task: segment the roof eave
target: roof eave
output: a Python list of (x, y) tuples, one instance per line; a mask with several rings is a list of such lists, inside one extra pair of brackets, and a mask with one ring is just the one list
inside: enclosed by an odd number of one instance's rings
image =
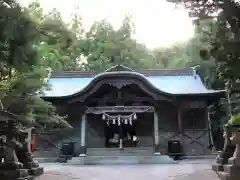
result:
[[(191, 93), (181, 94), (177, 94), (165, 93), (171, 96), (178, 96), (176, 97), (185, 96), (189, 96), (187, 97), (191, 96), (204, 97), (213, 97), (213, 96), (221, 98), (223, 97), (227, 97), (226, 90), (219, 90), (217, 91), (205, 93)], [(41, 96), (41, 98), (46, 99), (66, 99), (74, 95), (75, 94), (70, 94), (72, 95), (60, 96)]]
[(182, 94), (184, 93), (180, 94), (173, 94), (176, 96), (227, 96), (226, 92), (227, 94), (226, 90), (218, 90), (214, 91), (201, 93), (190, 93)]

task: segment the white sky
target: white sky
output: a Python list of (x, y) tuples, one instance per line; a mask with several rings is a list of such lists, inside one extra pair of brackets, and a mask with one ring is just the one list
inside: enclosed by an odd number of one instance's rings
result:
[[(193, 36), (193, 27), (190, 19), (187, 14), (184, 10), (176, 9), (174, 5), (165, 1), (167, 0), (39, 0), (44, 10), (48, 11), (54, 8), (61, 12), (63, 19), (67, 22), (70, 18), (70, 16), (74, 9), (74, 6), (78, 6), (80, 10), (80, 13), (83, 19), (83, 24), (85, 29), (88, 29), (94, 21), (105, 19), (109, 21), (117, 28), (120, 26), (125, 15), (126, 14), (131, 14), (136, 28), (136, 33), (135, 38), (140, 42), (146, 44), (148, 48), (153, 48), (161, 46), (165, 46), (175, 43), (173, 42), (184, 41), (188, 39)], [(24, 5), (32, 1), (30, 0), (18, 0)]]

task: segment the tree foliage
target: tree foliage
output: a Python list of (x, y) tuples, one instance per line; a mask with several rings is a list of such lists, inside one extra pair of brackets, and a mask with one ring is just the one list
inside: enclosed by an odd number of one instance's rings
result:
[(153, 57), (151, 53), (144, 45), (137, 43), (137, 41), (132, 38), (134, 31), (134, 27), (130, 17), (126, 16), (121, 27), (119, 29), (115, 30), (111, 24), (105, 20), (99, 21), (101, 22), (96, 22), (92, 25), (90, 29), (86, 34), (86, 39), (83, 45), (84, 53), (87, 58), (86, 70), (90, 70), (101, 71), (114, 65), (119, 64), (127, 65), (129, 67), (136, 69), (149, 67), (153, 61)]
[[(102, 71), (116, 64), (122, 64), (134, 69), (177, 68), (182, 68), (200, 65), (199, 71), (204, 78), (204, 82), (210, 87), (216, 89), (220, 89), (224, 87), (227, 82), (231, 84), (229, 89), (234, 89), (236, 80), (230, 74), (236, 71), (237, 62), (233, 60), (234, 56), (239, 57), (230, 44), (236, 43), (235, 39), (236, 33), (231, 28), (231, 26), (226, 24), (230, 19), (223, 12), (225, 10), (219, 11), (220, 7), (208, 11), (203, 5), (193, 1), (184, 1), (191, 15), (200, 19), (204, 17), (205, 21), (194, 20), (199, 23), (195, 30), (195, 36), (187, 42), (174, 44), (168, 47), (160, 47), (153, 50), (148, 49), (145, 45), (138, 42), (134, 38), (135, 28), (130, 15), (127, 14), (120, 27), (116, 29), (106, 20), (99, 21), (92, 24), (91, 28), (87, 31), (83, 29), (82, 20), (78, 7), (73, 13), (71, 21), (67, 23), (63, 21), (62, 17), (58, 11), (54, 9), (48, 13), (44, 13), (43, 9), (38, 1), (31, 2), (26, 8), (22, 8), (16, 1), (1, 1), (0, 14), (1, 19), (0, 24), (2, 28), (0, 31), (0, 43), (1, 49), (0, 53), (1, 61), (1, 98), (3, 107), (7, 110), (25, 117), (31, 121), (41, 122), (45, 124), (49, 122), (60, 125), (66, 124), (63, 118), (56, 114), (56, 109), (50, 104), (42, 100), (38, 95), (45, 88), (50, 88), (47, 83), (46, 79), (50, 68), (52, 71), (81, 70)], [(216, 21), (208, 18), (212, 16), (218, 12)], [(205, 11), (205, 16), (201, 11)], [(234, 41), (230, 41), (232, 37)]]
[(212, 105), (212, 119), (217, 127), (221, 126), (223, 122), (224, 123), (229, 120), (229, 116), (224, 115), (223, 110), (228, 108), (230, 115), (239, 115), (240, 111), (240, 102), (239, 98), (240, 86), (240, 80), (239, 82), (240, 74), (238, 68), (240, 65), (240, 20), (240, 6), (239, 1), (233, 0), (217, 0), (213, 1), (207, 0), (167, 0), (182, 5), (188, 10), (190, 16), (194, 19), (194, 23), (198, 26), (204, 21), (210, 21), (214, 22), (213, 26), (208, 34), (203, 36), (208, 38), (210, 43), (210, 47), (203, 47), (199, 55), (209, 63), (209, 59), (214, 60), (215, 67), (208, 72), (212, 73), (211, 79), (209, 82), (209, 86), (214, 87), (223, 87), (227, 89), (229, 96), (228, 100), (224, 99), (218, 104)]
[(239, 65), (240, 51), (239, 53), (240, 43), (240, 5), (238, 1), (232, 0), (217, 0), (213, 1), (207, 0), (193, 0), (181, 1), (169, 0), (169, 1), (182, 4), (187, 8), (191, 17), (195, 18), (195, 23), (198, 25), (203, 20), (210, 19), (214, 19), (216, 25), (214, 30), (211, 33), (211, 47), (209, 52), (207, 48), (200, 52), (203, 58), (211, 56), (214, 58), (218, 71), (218, 76), (224, 81), (227, 88), (230, 92), (239, 92), (239, 80), (240, 74), (238, 70)]
[[(46, 67), (51, 67), (51, 69), (56, 71), (67, 70), (73, 70), (78, 68), (78, 64), (77, 59), (81, 53), (81, 48), (79, 45), (79, 39), (76, 39), (77, 33), (80, 33), (81, 27), (81, 21), (76, 15), (73, 19), (73, 21), (69, 24), (64, 23), (59, 12), (55, 8), (47, 14), (43, 14), (43, 10), (38, 1), (33, 1), (35, 2), (30, 3), (28, 7), (24, 10), (30, 15), (31, 19), (35, 22), (39, 29), (41, 34), (38, 38), (38, 41), (34, 44), (39, 54), (40, 61), (39, 62), (41, 66)], [(70, 26), (71, 28), (67, 27)]]
[[(82, 25), (82, 20), (78, 7), (72, 15), (72, 20), (67, 24), (63, 22), (59, 12), (53, 10), (46, 14), (43, 13), (43, 10), (38, 1), (35, 1), (30, 4), (27, 9), (33, 21), (37, 23), (42, 33), (42, 35), (36, 46), (40, 55), (42, 65), (48, 67), (55, 71), (68, 70), (81, 70), (102, 71), (116, 64), (123, 64), (135, 69), (162, 68), (181, 68), (188, 67), (196, 62), (196, 54), (190, 49), (192, 45), (196, 46), (197, 42), (200, 46), (196, 48), (203, 47), (202, 40), (195, 38), (199, 40), (192, 42), (190, 46), (189, 43), (179, 43), (166, 47), (160, 47), (153, 50), (148, 49), (145, 45), (137, 42), (134, 38), (135, 28), (130, 15), (126, 15), (120, 27), (116, 29), (106, 20), (104, 20), (93, 23), (89, 30), (85, 31)], [(67, 41), (69, 44), (65, 45)]]
[[(61, 125), (66, 122), (62, 117), (58, 117), (55, 112), (55, 108), (51, 104), (46, 102), (39, 97), (38, 94), (44, 87), (47, 88), (47, 84), (45, 80), (48, 74), (45, 68), (39, 65), (41, 60), (38, 57), (38, 51), (34, 45), (39, 39), (41, 33), (37, 25), (31, 19), (28, 13), (25, 12), (17, 2), (13, 0), (11, 1), (0, 1), (0, 24), (1, 28), (0, 33), (0, 74), (0, 91), (1, 110), (16, 114), (23, 123), (41, 122), (47, 118), (49, 120), (48, 123), (52, 124), (52, 123)], [(44, 113), (40, 113), (39, 111), (44, 111)]]

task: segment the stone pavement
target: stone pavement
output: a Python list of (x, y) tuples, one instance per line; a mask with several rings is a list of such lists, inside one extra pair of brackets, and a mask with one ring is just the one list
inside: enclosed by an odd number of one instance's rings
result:
[(215, 173), (211, 171), (211, 166), (212, 162), (209, 160), (201, 160), (203, 161), (196, 160), (191, 161), (183, 161), (178, 164), (170, 165), (130, 165), (102, 166), (73, 166), (61, 164), (42, 164), (45, 168), (45, 174), (36, 180), (146, 180), (207, 180), (218, 180), (218, 179)]

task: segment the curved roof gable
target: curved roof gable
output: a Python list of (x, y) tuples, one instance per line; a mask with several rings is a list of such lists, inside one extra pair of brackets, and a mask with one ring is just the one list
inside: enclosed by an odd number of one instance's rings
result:
[(45, 97), (60, 97), (73, 95), (82, 91), (93, 82), (97, 79), (102, 77), (102, 78), (119, 74), (125, 74), (131, 77), (132, 75), (137, 76), (153, 86), (156, 89), (160, 92), (172, 95), (194, 95), (220, 93), (224, 93), (224, 90), (210, 90), (205, 87), (198, 74), (197, 75), (193, 69), (166, 70), (168, 69), (160, 70), (147, 70), (139, 72), (135, 72), (131, 69), (122, 65), (118, 65), (111, 68), (100, 74), (87, 72), (75, 72), (77, 71), (72, 72), (58, 73), (52, 74), (51, 78), (49, 79), (49, 83), (52, 87), (50, 91), (45, 91)]

